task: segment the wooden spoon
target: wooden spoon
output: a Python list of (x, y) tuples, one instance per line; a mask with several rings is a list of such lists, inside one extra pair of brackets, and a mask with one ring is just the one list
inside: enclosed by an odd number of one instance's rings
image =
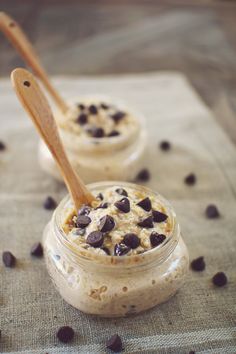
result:
[(25, 61), (32, 69), (34, 72), (42, 82), (45, 87), (61, 111), (64, 113), (67, 111), (68, 107), (66, 103), (52, 85), (47, 74), (42, 66), (32, 45), (29, 41), (25, 34), (18, 24), (9, 16), (5, 12), (0, 12), (0, 28), (22, 57)]
[(86, 187), (80, 178), (75, 173), (67, 157), (63, 147), (53, 115), (46, 98), (40, 88), (33, 75), (25, 69), (17, 68), (11, 74), (12, 83), (18, 97), (23, 107), (29, 114), (39, 133), (47, 145), (59, 167), (60, 170), (74, 203), (77, 210), (80, 208), (82, 204), (90, 204), (95, 199)]

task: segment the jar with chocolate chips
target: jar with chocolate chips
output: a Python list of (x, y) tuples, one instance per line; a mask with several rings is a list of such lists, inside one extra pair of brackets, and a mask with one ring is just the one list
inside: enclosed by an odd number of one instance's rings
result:
[[(68, 155), (75, 170), (79, 172), (81, 178), (87, 183), (95, 182), (105, 180), (120, 180), (122, 181), (134, 179), (144, 162), (147, 140), (147, 136), (144, 119), (140, 114), (128, 108), (121, 103), (117, 103), (107, 97), (97, 96), (80, 97), (69, 104), (69, 110), (64, 114), (60, 112), (55, 112), (55, 116), (64, 145)], [(39, 160), (42, 168), (57, 179), (61, 179), (55, 163), (50, 153), (44, 143), (40, 141), (39, 152)]]
[(189, 258), (187, 249), (181, 236), (180, 229), (174, 210), (167, 201), (157, 193), (145, 187), (123, 182), (101, 182), (87, 186), (96, 197), (90, 206), (84, 205), (76, 212), (69, 197), (65, 198), (56, 209), (52, 219), (45, 229), (44, 236), (44, 250), (48, 271), (62, 297), (70, 304), (83, 312), (108, 317), (128, 316), (151, 308), (171, 298), (182, 285), (189, 266)]

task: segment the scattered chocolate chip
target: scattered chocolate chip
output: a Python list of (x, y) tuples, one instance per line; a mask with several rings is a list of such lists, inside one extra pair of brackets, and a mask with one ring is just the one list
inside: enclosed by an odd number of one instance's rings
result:
[(158, 233), (154, 231), (155, 232), (152, 232), (150, 236), (150, 240), (152, 247), (156, 247), (160, 245), (166, 238), (166, 236), (162, 234), (158, 234)]
[(35, 243), (31, 248), (31, 255), (35, 256), (36, 257), (42, 257), (43, 255), (43, 248), (41, 243), (39, 242)]
[(48, 196), (45, 200), (43, 205), (45, 209), (50, 210), (52, 210), (56, 208), (57, 204), (55, 200), (50, 196)]
[(122, 351), (122, 342), (120, 336), (117, 334), (113, 335), (106, 343), (106, 347), (114, 352), (118, 352)]
[(85, 109), (85, 105), (83, 104), (78, 104), (77, 106), (80, 110), (84, 110)]
[(108, 204), (109, 203), (106, 202), (102, 203), (97, 207), (94, 209), (104, 209), (108, 208)]
[(160, 144), (160, 146), (161, 150), (166, 151), (170, 150), (171, 146), (171, 144), (167, 141), (162, 141)]
[(2, 254), (2, 260), (5, 266), (8, 267), (14, 267), (16, 262), (16, 258), (15, 257), (12, 253), (8, 251), (4, 251)]
[(6, 145), (1, 141), (0, 142), (0, 151), (4, 151), (6, 149)]
[(123, 212), (126, 213), (130, 212), (130, 203), (129, 199), (125, 197), (126, 198), (122, 198), (121, 200), (114, 203), (115, 206), (118, 210)]
[(146, 218), (137, 223), (138, 226), (145, 228), (153, 228), (154, 224), (153, 226), (153, 220), (152, 216), (150, 216)]
[(116, 191), (118, 194), (128, 197), (128, 194), (126, 190), (122, 188), (117, 188)]
[(148, 169), (145, 168), (143, 169), (137, 174), (136, 179), (138, 181), (149, 181), (150, 179), (150, 173)]
[(105, 199), (104, 198), (102, 193), (99, 193), (96, 198), (101, 200)]
[(89, 225), (91, 221), (90, 217), (89, 217), (86, 215), (78, 215), (76, 223), (77, 227), (84, 228), (85, 228)]
[(100, 231), (103, 232), (108, 232), (112, 230), (115, 226), (115, 222), (113, 218), (109, 215), (106, 215), (100, 219), (99, 228)]
[(191, 173), (192, 174), (187, 175), (184, 180), (185, 184), (189, 185), (190, 186), (194, 185), (196, 182), (196, 178), (195, 174)]
[(216, 206), (212, 204), (210, 205), (208, 205), (205, 212), (207, 217), (207, 218), (211, 219), (215, 218), (219, 218), (220, 216), (220, 214)]
[(217, 273), (213, 276), (212, 281), (215, 286), (222, 287), (227, 284), (227, 277), (224, 272), (219, 272)]
[(57, 333), (57, 337), (59, 340), (60, 341), (64, 343), (67, 343), (73, 339), (74, 335), (74, 331), (71, 327), (67, 326), (64, 326), (60, 328), (59, 329)]
[(101, 103), (100, 107), (105, 110), (108, 110), (109, 108), (109, 106), (107, 104), (103, 103)]
[(151, 201), (150, 198), (146, 197), (148, 198), (146, 198), (142, 200), (138, 203), (136, 204), (139, 206), (144, 210), (146, 211), (150, 211), (152, 207)]
[(93, 127), (89, 128), (88, 132), (90, 133), (92, 137), (99, 138), (105, 137), (104, 136), (104, 129), (99, 127)]
[(86, 114), (85, 113), (81, 113), (78, 117), (77, 119), (77, 123), (81, 125), (85, 125), (88, 121), (88, 118)]
[(203, 271), (205, 268), (205, 263), (204, 258), (205, 257), (201, 256), (195, 259), (191, 262), (191, 266), (192, 270), (197, 271)]
[(121, 135), (120, 134), (120, 132), (116, 130), (112, 130), (107, 136), (109, 137), (113, 137)]
[(125, 235), (123, 241), (122, 241), (124, 244), (132, 249), (136, 249), (140, 244), (140, 240), (138, 236), (136, 234), (132, 233), (129, 233)]
[(90, 105), (89, 108), (88, 107), (90, 113), (94, 115), (98, 113), (98, 110), (96, 106), (94, 105)]
[(160, 223), (165, 221), (168, 217), (167, 215), (161, 212), (154, 210), (152, 211), (153, 221), (159, 223)]
[(88, 215), (90, 213), (91, 209), (89, 206), (85, 205), (83, 205), (78, 211), (78, 215)]
[(116, 244), (114, 248), (114, 255), (117, 256), (122, 256), (128, 253), (131, 249), (130, 247), (126, 246), (127, 245), (120, 243), (122, 244)]
[(104, 239), (104, 236), (102, 232), (98, 231), (94, 231), (90, 233), (87, 237), (87, 238), (86, 242), (91, 246), (95, 248), (101, 247), (103, 243)]
[(110, 255), (110, 252), (108, 248), (106, 247), (101, 247), (102, 250), (108, 255)]
[(28, 87), (32, 86), (31, 85), (29, 81), (24, 81), (23, 85), (24, 83), (24, 86)]
[(125, 117), (126, 113), (121, 111), (119, 111), (117, 112), (112, 115), (111, 114), (111, 118), (115, 121), (113, 122), (117, 123)]

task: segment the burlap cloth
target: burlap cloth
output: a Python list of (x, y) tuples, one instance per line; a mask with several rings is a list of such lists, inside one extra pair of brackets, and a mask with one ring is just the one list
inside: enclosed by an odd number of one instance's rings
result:
[[(40, 170), (37, 160), (37, 150), (38, 138), (29, 119), (18, 103), (8, 78), (0, 81), (0, 118), (1, 122), (0, 139), (7, 143), (7, 151), (0, 153), (0, 250), (11, 250), (19, 260), (16, 269), (7, 269), (0, 265), (0, 327), (2, 334), (0, 341), (0, 351), (10, 353), (50, 354), (73, 353), (105, 353), (104, 341), (114, 333), (119, 333), (123, 339), (126, 353), (187, 353), (191, 350), (201, 353), (236, 353), (235, 299), (236, 267), (235, 243), (236, 233), (236, 150), (209, 112), (193, 91), (184, 77), (175, 73), (160, 73), (146, 75), (102, 78), (82, 78), (78, 79), (60, 78), (55, 79), (55, 83), (65, 96), (75, 96), (82, 93), (104, 93), (123, 99), (144, 113), (147, 119), (149, 133), (150, 154), (145, 165), (151, 169), (152, 178), (148, 185), (161, 193), (171, 201), (176, 209), (191, 259), (204, 254), (207, 266), (203, 273), (190, 273), (184, 286), (172, 300), (145, 313), (124, 319), (104, 319), (83, 314), (66, 304), (55, 290), (47, 273), (43, 260), (32, 259), (29, 254), (32, 243), (40, 239), (45, 225), (50, 218), (51, 212), (43, 210), (42, 203), (47, 195), (52, 195), (59, 201), (66, 192), (65, 188)], [(76, 337), (71, 345), (64, 345), (58, 342), (55, 336), (57, 329), (63, 325), (70, 325), (76, 330)], [(210, 278), (218, 271), (225, 271), (230, 281), (225, 288), (214, 288)], [(216, 203), (223, 217), (217, 220), (208, 220), (203, 214), (208, 203)], [(196, 172), (198, 181), (195, 187), (187, 187), (182, 180), (190, 172)], [(167, 153), (160, 151), (157, 144), (163, 139), (169, 140), (174, 147)]]

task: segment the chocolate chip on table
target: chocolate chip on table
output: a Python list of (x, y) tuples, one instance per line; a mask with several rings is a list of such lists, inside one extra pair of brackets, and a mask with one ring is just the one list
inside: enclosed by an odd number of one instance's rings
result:
[(91, 220), (89, 216), (85, 215), (78, 215), (76, 222), (77, 227), (81, 228), (85, 228), (90, 224)]
[(99, 226), (99, 230), (102, 232), (108, 232), (112, 230), (115, 226), (115, 222), (112, 216), (108, 215), (106, 215), (100, 219)]
[(150, 211), (152, 207), (151, 201), (150, 198), (149, 199), (148, 197), (144, 199), (137, 203), (137, 205), (141, 207), (142, 209), (146, 211)]
[(42, 257), (43, 255), (43, 248), (41, 243), (39, 242), (38, 242), (34, 244), (33, 245), (31, 248), (31, 252), (30, 252), (32, 256), (38, 257)]
[(163, 243), (166, 238), (166, 236), (162, 234), (158, 234), (158, 233), (154, 231), (155, 232), (152, 232), (150, 236), (150, 240), (152, 247), (156, 247), (160, 245), (162, 243)]
[(108, 208), (108, 204), (109, 203), (106, 202), (102, 203), (97, 207), (94, 209), (104, 209)]
[(126, 113), (121, 111), (119, 111), (111, 115), (111, 117), (115, 123), (117, 123), (125, 117)]
[(85, 105), (83, 104), (78, 104), (77, 106), (80, 110), (84, 110), (85, 109)]
[(90, 113), (94, 115), (98, 113), (98, 110), (96, 106), (94, 105), (90, 105), (89, 108), (88, 107)]
[(184, 180), (185, 184), (191, 186), (195, 184), (196, 182), (196, 178), (195, 174), (191, 173), (192, 174), (187, 175)]
[(110, 255), (110, 252), (108, 248), (106, 247), (101, 247), (101, 251), (102, 250), (108, 255)]
[(160, 223), (165, 221), (168, 217), (167, 215), (161, 212), (154, 210), (152, 211), (153, 221), (159, 223)]
[(131, 248), (122, 243), (118, 244), (116, 244), (114, 248), (114, 255), (117, 256), (122, 256), (128, 253), (131, 249)]
[(88, 118), (86, 114), (85, 113), (81, 113), (78, 117), (77, 119), (77, 123), (81, 125), (83, 125), (87, 124), (88, 120)]
[(78, 215), (88, 215), (90, 213), (91, 209), (88, 205), (83, 205), (78, 211)]
[(89, 128), (88, 132), (90, 133), (92, 137), (96, 138), (100, 138), (104, 137), (105, 133), (104, 134), (104, 129), (100, 127), (93, 127)]
[(57, 337), (59, 340), (60, 341), (64, 343), (68, 343), (69, 342), (73, 339), (74, 335), (74, 331), (71, 327), (67, 326), (64, 326), (60, 328), (59, 329), (57, 333)]
[(115, 190), (116, 192), (117, 193), (124, 196), (128, 197), (128, 194), (126, 190), (122, 188), (118, 188)]
[(126, 198), (122, 198), (121, 200), (114, 203), (115, 207), (120, 211), (126, 213), (130, 212), (130, 203), (129, 199), (125, 197)]
[(120, 134), (120, 132), (116, 130), (112, 130), (107, 136), (109, 137), (113, 137), (121, 135)]
[(2, 254), (2, 260), (6, 268), (7, 267), (14, 267), (16, 263), (16, 259), (14, 255), (9, 251), (4, 251)]
[(222, 287), (226, 285), (228, 280), (227, 281), (227, 277), (224, 272), (219, 272), (217, 273), (213, 276), (212, 281), (215, 286)]
[(170, 150), (171, 146), (171, 144), (167, 141), (162, 141), (160, 144), (160, 146), (161, 150), (166, 151)]
[(209, 205), (208, 205), (205, 212), (207, 217), (207, 218), (212, 219), (221, 217), (220, 216), (220, 214), (217, 207), (215, 205), (211, 204)]
[(109, 109), (109, 105), (105, 104), (106, 103), (101, 103), (100, 107), (105, 110), (108, 110)]
[(205, 257), (201, 256), (195, 259), (191, 262), (191, 269), (195, 271), (201, 271), (205, 270), (205, 265), (206, 267), (205, 263), (204, 258)]
[(97, 193), (99, 194), (95, 197), (98, 199), (103, 200), (104, 198), (103, 194), (101, 193)]
[(141, 181), (145, 182), (150, 180), (150, 173), (148, 169), (145, 168), (143, 169), (137, 174), (136, 179), (137, 181)]
[(118, 352), (122, 351), (122, 342), (120, 336), (117, 334), (113, 335), (106, 343), (106, 347), (114, 352)]
[(45, 200), (43, 205), (45, 209), (50, 210), (52, 210), (56, 208), (57, 204), (55, 200), (50, 196), (48, 196)]
[(122, 242), (127, 246), (131, 248), (132, 249), (136, 249), (140, 244), (140, 240), (138, 236), (136, 234), (132, 233), (129, 233), (125, 235)]
[(146, 218), (137, 223), (138, 226), (145, 228), (153, 228), (154, 224), (153, 226), (153, 220), (152, 216), (150, 216)]
[(102, 232), (98, 231), (94, 231), (90, 233), (87, 237), (86, 242), (91, 246), (95, 248), (101, 247), (102, 245), (104, 240), (104, 236)]
[(1, 141), (0, 142), (0, 151), (4, 151), (6, 149), (6, 145)]

